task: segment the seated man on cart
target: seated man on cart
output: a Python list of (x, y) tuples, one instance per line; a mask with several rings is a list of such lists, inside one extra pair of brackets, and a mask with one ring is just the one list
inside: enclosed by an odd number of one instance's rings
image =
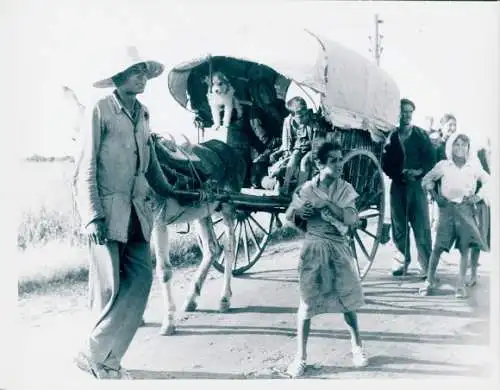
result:
[(312, 111), (308, 108), (304, 99), (298, 96), (287, 101), (287, 108), (291, 114), (285, 120), (283, 126), (281, 147), (270, 156), (271, 163), (275, 163), (279, 160), (288, 160), (286, 167), (285, 176), (282, 187), (279, 192), (283, 195), (289, 195), (291, 182), (296, 175), (299, 167), (298, 184), (308, 179), (306, 174), (308, 165), (312, 165), (312, 148), (316, 138), (324, 138), (322, 130)]
[(281, 144), (281, 133), (284, 120), (287, 116), (288, 112), (285, 106), (285, 102), (277, 97), (274, 87), (268, 83), (264, 83), (260, 82), (255, 86), (250, 79), (249, 84), (251, 92), (251, 105), (249, 109), (249, 124), (254, 136), (251, 137), (254, 141), (252, 145), (255, 153), (252, 160), (252, 174), (251, 181), (253, 187), (257, 188), (261, 187), (261, 182), (263, 178), (267, 173), (271, 154), (279, 148)]

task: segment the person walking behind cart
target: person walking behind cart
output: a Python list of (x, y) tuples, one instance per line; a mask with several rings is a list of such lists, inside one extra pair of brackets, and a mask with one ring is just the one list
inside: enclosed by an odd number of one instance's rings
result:
[(431, 238), (431, 231), (427, 196), (421, 185), (421, 178), (434, 167), (435, 155), (434, 148), (427, 133), (422, 129), (412, 124), (412, 116), (416, 106), (410, 99), (401, 99), (400, 104), (400, 125), (391, 134), (382, 154), (382, 169), (391, 180), (390, 195), (392, 235), (394, 243), (398, 251), (398, 256), (403, 258), (397, 269), (393, 270), (393, 276), (400, 276), (405, 274), (411, 262), (409, 224), (412, 228), (418, 253), (418, 259), (421, 269), (421, 274), (425, 278), (432, 245)]
[(440, 131), (441, 135), (441, 139), (439, 143), (436, 148), (436, 163), (447, 158), (446, 153), (446, 143), (450, 136), (456, 132), (457, 126), (457, 121), (455, 116), (451, 113), (447, 113), (441, 118), (440, 123), (441, 127)]
[(121, 362), (141, 324), (153, 278), (149, 241), (153, 223), (153, 210), (148, 198), (152, 193), (146, 178), (150, 159), (149, 112), (135, 97), (143, 92), (149, 79), (159, 76), (165, 67), (157, 61), (141, 61), (133, 47), (129, 49), (111, 77), (94, 83), (97, 88), (117, 87), (113, 93), (99, 101), (93, 109), (91, 122), (85, 131), (74, 177), (75, 199), (85, 232), (89, 239), (89, 284), (90, 306), (93, 317), (92, 328), (81, 351), (75, 358), (77, 367), (99, 379), (131, 379), (130, 375), (121, 367)]
[(343, 169), (341, 145), (325, 141), (318, 148), (315, 155), (319, 173), (296, 190), (292, 197), (292, 201), (286, 213), (286, 219), (306, 231), (304, 242), (300, 253), (299, 268), (299, 284), (300, 298), (297, 316), (297, 356), (288, 368), (287, 374), (292, 377), (302, 376), (306, 368), (307, 344), (312, 317), (325, 313), (342, 313), (350, 332), (353, 358), (353, 364), (358, 367), (367, 366), (368, 360), (363, 349), (358, 327), (358, 320), (356, 311), (365, 303), (360, 280), (346, 236), (349, 226), (354, 224), (358, 217), (354, 202), (358, 195), (352, 186), (341, 178)]

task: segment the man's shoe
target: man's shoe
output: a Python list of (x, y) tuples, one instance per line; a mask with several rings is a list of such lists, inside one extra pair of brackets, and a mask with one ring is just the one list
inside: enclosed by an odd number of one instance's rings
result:
[(125, 370), (121, 367), (117, 369), (109, 367), (100, 363), (93, 363), (85, 354), (80, 352), (74, 359), (74, 362), (79, 369), (88, 373), (97, 379), (115, 379), (120, 380), (133, 379), (132, 375)]
[(402, 276), (407, 273), (407, 267), (403, 265), (403, 266), (400, 267), (392, 271), (392, 276)]
[(89, 359), (84, 353), (80, 352), (73, 360), (77, 367), (81, 370), (91, 375), (95, 378), (97, 378), (97, 376), (95, 372), (92, 367), (93, 366)]

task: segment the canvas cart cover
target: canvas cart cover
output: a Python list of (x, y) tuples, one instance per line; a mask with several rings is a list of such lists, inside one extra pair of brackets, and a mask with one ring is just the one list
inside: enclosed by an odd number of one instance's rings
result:
[(324, 112), (333, 125), (345, 128), (354, 128), (371, 130), (375, 128), (387, 132), (395, 126), (398, 120), (400, 95), (397, 85), (387, 73), (363, 56), (329, 39), (304, 30), (281, 33), (247, 32), (206, 41), (210, 51), (205, 55), (175, 66), (169, 73), (169, 89), (174, 98), (184, 107), (188, 107), (187, 81), (191, 70), (204, 63), (212, 56), (235, 58), (269, 66), (289, 81), (285, 84), (278, 78), (277, 82), (288, 87), (290, 79), (300, 85), (308, 87), (320, 94), (320, 100)]

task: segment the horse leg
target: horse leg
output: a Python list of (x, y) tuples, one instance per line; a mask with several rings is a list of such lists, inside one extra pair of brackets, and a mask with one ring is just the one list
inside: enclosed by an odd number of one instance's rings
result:
[(220, 255), (220, 249), (215, 238), (211, 216), (209, 216), (198, 219), (195, 224), (195, 228), (199, 235), (201, 243), (202, 255), (202, 260), (198, 268), (195, 276), (193, 280), (190, 292), (186, 299), (184, 306), (184, 311), (194, 311), (197, 306), (196, 299), (200, 296), (202, 287), (208, 273), (214, 257)]
[(232, 294), (231, 286), (232, 272), (233, 265), (235, 261), (235, 256), (234, 249), (236, 238), (235, 240), (234, 221), (234, 210), (230, 205), (224, 204), (221, 211), (224, 224), (226, 241), (224, 247), (224, 281), (219, 310), (222, 312), (228, 311), (230, 307), (230, 301)]
[(160, 335), (172, 335), (175, 331), (175, 316), (176, 308), (171, 287), (171, 281), (173, 274), (173, 268), (170, 261), (169, 252), (168, 227), (165, 225), (161, 225), (156, 222), (152, 232), (152, 245), (154, 250), (156, 261), (156, 273), (159, 280), (161, 290), (164, 304), (164, 315), (160, 331)]

